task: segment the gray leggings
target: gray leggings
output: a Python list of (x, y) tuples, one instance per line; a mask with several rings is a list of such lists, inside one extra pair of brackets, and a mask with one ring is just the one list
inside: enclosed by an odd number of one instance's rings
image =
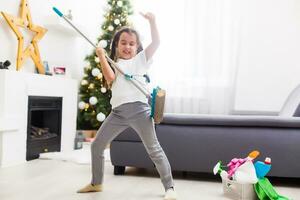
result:
[(114, 108), (106, 119), (101, 126), (98, 131), (95, 139), (91, 146), (92, 162), (92, 184), (102, 184), (103, 180), (104, 166), (104, 151), (107, 145), (124, 130), (129, 127), (131, 127), (137, 132), (143, 143), (146, 149), (146, 150), (157, 169), (164, 187), (166, 191), (169, 188), (174, 186), (173, 181), (170, 164), (166, 156), (157, 139), (153, 121), (150, 117), (150, 108), (148, 104), (140, 102), (135, 102), (131, 103), (126, 103)]

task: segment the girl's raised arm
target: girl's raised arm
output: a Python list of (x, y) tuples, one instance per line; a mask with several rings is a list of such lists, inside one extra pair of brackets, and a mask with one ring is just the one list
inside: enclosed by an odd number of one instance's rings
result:
[(155, 52), (159, 46), (160, 42), (160, 39), (157, 27), (156, 25), (155, 16), (151, 13), (150, 12), (146, 13), (145, 14), (140, 12), (140, 13), (143, 17), (149, 21), (151, 32), (151, 38), (152, 40), (150, 44), (146, 47), (145, 51), (147, 60), (151, 59)]
[(100, 63), (102, 68), (102, 72), (106, 80), (108, 85), (112, 82), (113, 82), (115, 78), (115, 74), (112, 69), (108, 63), (108, 62), (105, 56), (105, 50), (102, 48), (98, 47), (96, 50), (96, 54), (100, 60)]

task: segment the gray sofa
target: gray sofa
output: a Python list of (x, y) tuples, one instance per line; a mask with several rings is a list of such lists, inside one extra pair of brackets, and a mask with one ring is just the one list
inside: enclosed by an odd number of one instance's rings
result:
[[(272, 169), (268, 175), (279, 177), (300, 177), (300, 106), (298, 106), (300, 98), (300, 87), (297, 87), (288, 98), (278, 116), (259, 116), (229, 115), (175, 114), (165, 114), (163, 122), (156, 126), (157, 137), (167, 156), (174, 171), (197, 172), (211, 173), (214, 165), (220, 160), (224, 163), (228, 162), (234, 157), (245, 157), (251, 150), (259, 150), (261, 153), (259, 160), (264, 160), (265, 157), (271, 157), (272, 161)], [(130, 166), (142, 168), (155, 168), (146, 151), (141, 141), (133, 129), (128, 128), (111, 142), (111, 161), (114, 166), (114, 174), (123, 174), (126, 166)]]

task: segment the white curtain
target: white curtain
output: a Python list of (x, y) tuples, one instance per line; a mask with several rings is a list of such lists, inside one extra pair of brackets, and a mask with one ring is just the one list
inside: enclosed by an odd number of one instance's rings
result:
[[(240, 7), (238, 0), (183, 0), (173, 1), (169, 0), (161, 1), (142, 1), (138, 0), (139, 4), (138, 9), (146, 11), (150, 9), (156, 16), (157, 21), (161, 37), (161, 45), (155, 57), (155, 61), (150, 73), (154, 85), (158, 84), (167, 91), (165, 112), (180, 113), (206, 113), (225, 114), (229, 113), (233, 104), (233, 97), (235, 78), (237, 69), (240, 38), (241, 14), (239, 13)], [(145, 22), (141, 22), (142, 35), (147, 35), (149, 31), (145, 26)]]

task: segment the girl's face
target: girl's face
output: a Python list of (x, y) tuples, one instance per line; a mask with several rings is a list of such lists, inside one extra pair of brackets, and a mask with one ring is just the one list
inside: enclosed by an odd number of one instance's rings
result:
[(119, 41), (117, 47), (117, 54), (119, 58), (124, 59), (130, 59), (134, 57), (137, 53), (138, 44), (137, 43), (137, 38), (135, 34), (134, 33), (130, 33), (125, 32), (121, 33)]

